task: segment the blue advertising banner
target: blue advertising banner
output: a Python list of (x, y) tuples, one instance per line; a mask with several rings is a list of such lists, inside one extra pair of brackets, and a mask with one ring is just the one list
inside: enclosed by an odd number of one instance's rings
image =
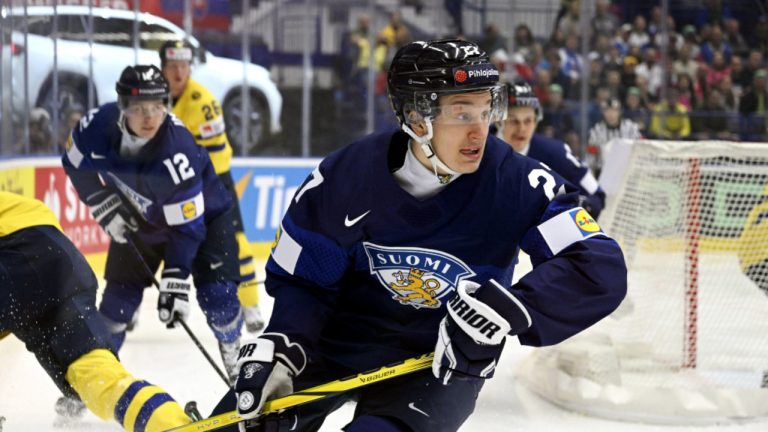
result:
[(231, 171), (240, 200), (240, 205), (246, 236), (251, 243), (267, 242), (273, 242), (276, 231), (296, 191), (316, 166), (320, 163), (321, 159), (277, 158), (234, 158), (232, 162)]

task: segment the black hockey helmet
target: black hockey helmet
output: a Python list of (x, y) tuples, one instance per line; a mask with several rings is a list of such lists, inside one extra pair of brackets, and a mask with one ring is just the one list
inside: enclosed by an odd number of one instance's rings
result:
[(162, 45), (159, 51), (159, 54), (161, 63), (161, 67), (165, 65), (166, 61), (171, 60), (187, 61), (191, 63), (193, 61), (195, 52), (194, 47), (186, 40), (169, 40)]
[(159, 69), (153, 65), (139, 65), (135, 66), (127, 66), (123, 71), (119, 79), (116, 84), (116, 89), (118, 96), (118, 101), (121, 108), (125, 109), (130, 101), (135, 100), (162, 99), (164, 104), (168, 104), (170, 99), (170, 90), (167, 82)]
[[(420, 41), (409, 43), (398, 50), (391, 63), (388, 73), (388, 89), (391, 105), (397, 117), (402, 124), (419, 122), (422, 118), (433, 118), (439, 114), (438, 97), (448, 94), (488, 90), (492, 93), (492, 121), (502, 120), (506, 115), (506, 99), (504, 86), (499, 85), (499, 71), (489, 60), (487, 54), (474, 43), (457, 39), (443, 39), (424, 42)], [(413, 117), (413, 113), (420, 114)]]
[(543, 116), (543, 113), (540, 102), (529, 83), (525, 82), (519, 82), (515, 83), (507, 83), (508, 108), (521, 107), (529, 107), (534, 108), (537, 122), (542, 120)]

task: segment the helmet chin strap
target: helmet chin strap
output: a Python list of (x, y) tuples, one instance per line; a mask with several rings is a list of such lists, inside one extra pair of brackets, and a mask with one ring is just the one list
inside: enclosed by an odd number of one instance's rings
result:
[(127, 120), (122, 111), (118, 120), (118, 126), (122, 133), (121, 136), (121, 143), (120, 150), (121, 154), (124, 152), (130, 155), (134, 155), (151, 139), (147, 138), (143, 138), (135, 135), (130, 131), (126, 125)]
[(431, 121), (428, 117), (423, 121), (425, 121), (427, 128), (427, 133), (423, 136), (419, 136), (408, 126), (404, 122), (401, 126), (402, 130), (406, 133), (417, 143), (424, 154), (430, 160), (435, 175), (441, 183), (447, 183), (444, 175), (441, 176), (438, 172), (438, 168), (449, 175), (454, 177), (461, 174), (451, 169), (438, 158), (431, 144), (431, 140), (433, 136), (433, 130)]

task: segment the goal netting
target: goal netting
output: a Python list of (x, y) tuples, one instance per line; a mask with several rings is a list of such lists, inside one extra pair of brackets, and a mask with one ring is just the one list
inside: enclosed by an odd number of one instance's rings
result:
[(768, 254), (768, 144), (709, 141), (689, 142), (637, 140), (615, 140), (599, 181), (608, 194), (607, 207), (598, 221), (605, 231), (622, 245), (628, 268), (628, 296), (615, 313), (584, 332), (556, 346), (538, 349), (524, 361), (516, 376), (530, 389), (557, 405), (586, 414), (631, 421), (690, 424), (735, 421), (768, 416), (768, 271), (765, 262)]

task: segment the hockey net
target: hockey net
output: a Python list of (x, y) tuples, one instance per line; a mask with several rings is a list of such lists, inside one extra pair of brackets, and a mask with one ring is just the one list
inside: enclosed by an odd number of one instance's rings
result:
[(768, 417), (768, 274), (764, 262), (768, 255), (768, 144), (705, 141), (691, 142), (615, 140), (599, 182), (608, 194), (607, 206), (599, 220), (601, 227), (622, 245), (628, 268), (628, 296), (615, 313), (584, 332), (556, 346), (537, 349), (524, 362), (516, 375), (527, 387), (553, 403), (578, 412), (621, 420), (677, 424), (718, 423)]

